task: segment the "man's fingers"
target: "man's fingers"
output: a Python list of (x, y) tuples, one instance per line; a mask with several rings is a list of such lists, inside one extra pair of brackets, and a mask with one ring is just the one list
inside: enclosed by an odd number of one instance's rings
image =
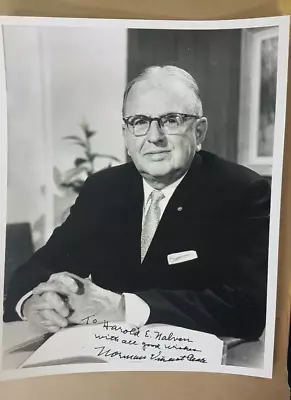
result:
[[(26, 319), (31, 323), (37, 326), (42, 328), (46, 331), (54, 333), (68, 325), (68, 322), (66, 318), (58, 313), (53, 307), (57, 305), (52, 301), (47, 301), (42, 298), (42, 296), (34, 295), (28, 299), (24, 302), (23, 309), (23, 313)], [(53, 294), (57, 296), (54, 292)]]
[(52, 326), (56, 326), (64, 328), (65, 327), (68, 325), (68, 321), (63, 317), (58, 314), (53, 310), (43, 310), (39, 312), (42, 320), (42, 323), (43, 325), (45, 320), (50, 321)]
[(68, 316), (70, 312), (69, 308), (66, 304), (58, 294), (54, 292), (45, 292), (45, 293), (41, 295), (39, 299), (40, 299), (38, 306), (37, 304), (38, 310), (47, 309), (53, 309), (59, 314), (64, 317), (68, 317)]
[[(59, 326), (53, 325), (49, 325), (45, 327), (47, 331), (52, 332), (50, 333), (55, 333), (59, 331), (61, 328)], [(43, 325), (44, 327), (44, 322)]]
[(63, 283), (57, 282), (43, 282), (45, 283), (40, 283), (38, 286), (33, 289), (32, 293), (36, 295), (41, 295), (46, 292), (54, 292), (65, 295), (69, 295), (72, 294), (72, 291), (67, 287), (62, 284)]
[(44, 316), (42, 315), (38, 312), (34, 312), (33, 317), (33, 323), (37, 326), (43, 329), (48, 332), (54, 333), (58, 332), (61, 328), (60, 326), (55, 325), (52, 321), (44, 319)]
[(79, 289), (82, 284), (82, 278), (80, 278), (76, 275), (64, 272), (65, 273), (62, 273), (52, 274), (49, 279), (49, 282), (58, 282), (65, 286), (68, 289), (73, 293), (77, 293)]
[[(31, 306), (31, 309), (35, 311), (41, 311), (47, 309), (53, 309), (52, 305), (48, 302), (44, 300), (43, 300), (41, 296), (38, 296), (38, 299), (33, 302)], [(36, 295), (35, 298), (36, 300)]]
[(43, 326), (48, 327), (55, 326), (52, 321), (44, 319), (43, 319), (40, 321)]
[(49, 326), (51, 327), (47, 327), (48, 331), (52, 333), (55, 333), (59, 331), (60, 329), (60, 327), (56, 326)]

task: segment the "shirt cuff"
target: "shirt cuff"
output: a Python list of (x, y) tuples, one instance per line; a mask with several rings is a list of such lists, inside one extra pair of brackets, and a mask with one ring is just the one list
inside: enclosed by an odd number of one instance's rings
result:
[(150, 308), (146, 302), (142, 299), (136, 295), (131, 293), (124, 293), (123, 296), (124, 296), (125, 304), (125, 319), (126, 323), (140, 327), (146, 324), (150, 314)]
[[(150, 309), (147, 303), (135, 294), (129, 293), (124, 293), (125, 307), (125, 319), (126, 323), (137, 326), (141, 326), (145, 325), (149, 317), (150, 313)], [(22, 309), (24, 303), (28, 298), (32, 296), (32, 291), (30, 291), (21, 298), (18, 302), (16, 306), (16, 311), (19, 316), (22, 320), (26, 320), (23, 314)]]
[(32, 291), (30, 291), (21, 298), (18, 302), (16, 306), (16, 311), (20, 318), (25, 321), (26, 319), (23, 315), (22, 308), (24, 307), (22, 307), (24, 303), (28, 298), (32, 296)]

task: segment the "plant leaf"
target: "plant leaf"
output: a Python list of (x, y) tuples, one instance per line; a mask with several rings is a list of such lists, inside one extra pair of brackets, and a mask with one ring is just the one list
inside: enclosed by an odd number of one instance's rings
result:
[(78, 167), (83, 164), (87, 162), (87, 160), (83, 158), (76, 158), (74, 162), (75, 166)]
[(96, 131), (88, 130), (87, 131), (86, 129), (85, 134), (88, 139), (90, 138), (96, 134)]
[(81, 126), (85, 135), (87, 139), (91, 137), (96, 134), (96, 131), (91, 130), (88, 124), (87, 123), (83, 123)]
[(53, 178), (54, 182), (58, 187), (61, 186), (62, 182), (62, 175), (60, 170), (55, 166), (53, 168)]
[(63, 139), (73, 140), (82, 141), (82, 139), (75, 135), (70, 135), (68, 136), (64, 136)]
[(71, 140), (75, 142), (77, 144), (85, 148), (87, 148), (87, 146), (86, 142), (77, 136), (72, 135), (70, 136), (66, 136), (62, 138), (65, 140)]
[(85, 155), (87, 158), (87, 160), (91, 161), (91, 159), (90, 154), (91, 154), (89, 150), (88, 151), (88, 147), (85, 151)]
[(64, 177), (63, 183), (68, 183), (75, 177), (84, 172), (88, 173), (87, 172), (87, 168), (85, 167), (75, 167), (65, 172)]
[(82, 180), (75, 180), (75, 181), (68, 183), (62, 183), (62, 186), (65, 188), (69, 188), (74, 190), (74, 192), (79, 193), (81, 190), (84, 184), (84, 181)]

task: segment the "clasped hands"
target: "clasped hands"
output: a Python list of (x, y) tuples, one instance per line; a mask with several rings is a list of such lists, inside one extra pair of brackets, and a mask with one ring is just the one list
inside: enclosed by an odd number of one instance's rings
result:
[(62, 273), (52, 274), (47, 282), (41, 283), (32, 291), (32, 296), (26, 300), (23, 306), (23, 316), (32, 324), (41, 327), (50, 332), (56, 332), (70, 324), (80, 324), (89, 323), (94, 316), (94, 322), (106, 320), (109, 321), (123, 321), (125, 318), (125, 308), (123, 296), (119, 294), (104, 289), (94, 284), (89, 278), (83, 279), (76, 275), (66, 272), (60, 272)]

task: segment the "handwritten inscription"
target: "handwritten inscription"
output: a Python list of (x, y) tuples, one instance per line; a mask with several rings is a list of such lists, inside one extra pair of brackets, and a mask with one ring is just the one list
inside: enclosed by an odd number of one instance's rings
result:
[(158, 343), (159, 344), (150, 343), (142, 342), (142, 350), (145, 351), (149, 348), (161, 349), (160, 348), (160, 344)]
[(99, 340), (104, 339), (110, 341), (114, 341), (118, 342), (119, 341), (119, 337), (118, 336), (110, 335), (99, 335), (95, 334), (95, 339), (101, 339)]
[[(147, 361), (163, 363), (172, 362), (186, 362), (204, 364), (208, 363), (207, 359), (200, 348), (194, 342), (193, 338), (186, 335), (180, 335), (181, 328), (177, 328), (177, 333), (174, 327), (173, 331), (163, 328), (159, 329), (153, 328), (150, 329), (134, 327), (125, 324), (121, 324), (104, 321), (97, 328), (102, 330), (102, 334), (95, 332), (95, 344), (94, 348), (97, 357), (107, 361), (114, 360), (143, 361)], [(188, 331), (182, 329), (183, 333)]]
[(108, 349), (104, 346), (95, 347), (96, 350), (98, 350), (97, 355), (98, 356), (103, 356), (112, 358), (117, 357), (120, 359), (135, 360), (145, 360), (146, 358), (146, 356), (140, 356), (133, 354), (124, 354), (120, 351), (112, 351), (112, 349)]
[(81, 324), (87, 325), (92, 324), (98, 324), (101, 322), (96, 318), (95, 314), (88, 316), (80, 320)]
[(108, 330), (112, 331), (119, 332), (126, 335), (126, 334), (139, 337), (140, 333), (140, 329), (136, 327), (134, 327), (131, 329), (122, 328), (120, 325), (112, 324), (111, 325), (108, 321), (104, 321), (103, 326), (106, 330)]
[(155, 338), (156, 340), (167, 341), (172, 341), (177, 342), (175, 341), (184, 342), (194, 342), (188, 338), (182, 337), (175, 337), (173, 333), (171, 332), (167, 335), (166, 335), (161, 332), (155, 331), (156, 336)]
[(98, 319), (94, 316), (90, 316), (90, 323), (85, 318), (83, 326), (79, 325), (62, 330), (44, 343), (30, 358), (27, 365), (35, 365), (49, 363), (53, 360), (68, 360), (72, 358), (76, 360), (93, 359), (97, 362), (119, 363), (140, 363), (147, 364), (151, 368), (158, 365), (160, 369), (168, 369), (177, 370), (185, 368), (191, 370), (207, 370), (212, 367), (222, 365), (224, 345), (223, 341), (212, 335), (179, 327), (166, 325), (147, 325), (140, 328), (123, 322), (100, 321), (96, 324), (91, 322)]
[(165, 349), (174, 350), (190, 351), (193, 352), (201, 352), (201, 350), (194, 348), (193, 348), (186, 346), (167, 345), (166, 344), (164, 345)]
[(150, 359), (152, 360), (165, 362), (176, 361), (183, 361), (185, 360), (193, 362), (207, 363), (208, 362), (204, 359), (206, 358), (197, 358), (193, 355), (195, 354), (184, 355), (177, 357), (168, 357), (168, 358), (163, 355), (161, 351), (157, 354), (152, 354)]

